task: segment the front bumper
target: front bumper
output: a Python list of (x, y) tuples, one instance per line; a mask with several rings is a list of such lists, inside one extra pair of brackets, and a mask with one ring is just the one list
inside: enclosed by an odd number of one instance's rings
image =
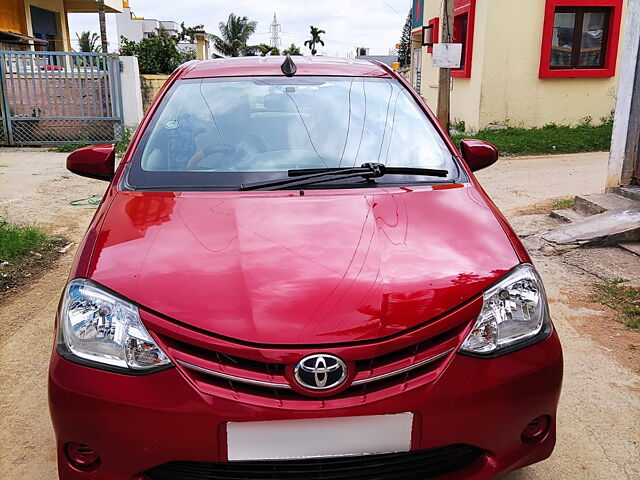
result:
[[(64, 360), (54, 349), (50, 366), (49, 391), (50, 410), (56, 436), (59, 474), (61, 480), (142, 480), (144, 472), (156, 466), (175, 461), (210, 462), (226, 462), (226, 422), (390, 414), (404, 412), (414, 412), (412, 451), (457, 444), (465, 444), (481, 448), (486, 453), (471, 466), (442, 478), (486, 479), (545, 459), (552, 453), (555, 442), (555, 419), (562, 378), (562, 352), (555, 330), (546, 340), (508, 355), (490, 359), (482, 359), (456, 354), (441, 376), (432, 383), (372, 403), (328, 410), (302, 411), (245, 404), (201, 393), (175, 368), (147, 375), (131, 376), (89, 368)], [(100, 469), (88, 473), (77, 470), (70, 465), (64, 452), (67, 442), (82, 442), (92, 447), (101, 457)], [(547, 415), (552, 419), (548, 435), (538, 443), (529, 446), (521, 441), (521, 434), (527, 424), (540, 415)]]

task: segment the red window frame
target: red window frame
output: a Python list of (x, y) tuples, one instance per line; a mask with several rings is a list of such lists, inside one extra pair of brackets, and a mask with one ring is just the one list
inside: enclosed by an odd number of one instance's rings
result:
[[(623, 0), (546, 0), (540, 63), (539, 78), (567, 78), (590, 77), (611, 77), (615, 75), (621, 25)], [(603, 40), (606, 44), (604, 66), (600, 68), (565, 68), (551, 67), (551, 57), (553, 33), (556, 9), (560, 9), (564, 7), (582, 8), (587, 7), (596, 8), (607, 8), (611, 9), (610, 13), (607, 37)]]
[[(476, 0), (455, 0), (454, 5), (454, 42), (459, 42), (463, 43), (463, 64), (462, 68), (451, 70), (451, 76), (458, 78), (470, 78), (471, 76), (473, 45), (475, 17)], [(460, 22), (455, 20), (463, 15), (467, 15), (467, 25), (465, 38), (456, 38), (456, 26)]]
[[(432, 28), (432, 36), (433, 44), (438, 43), (439, 43), (439, 34), (440, 18), (438, 17), (434, 17), (428, 21), (428, 25)], [(433, 50), (433, 46), (431, 45), (432, 46), (427, 46), (427, 52), (432, 54)]]

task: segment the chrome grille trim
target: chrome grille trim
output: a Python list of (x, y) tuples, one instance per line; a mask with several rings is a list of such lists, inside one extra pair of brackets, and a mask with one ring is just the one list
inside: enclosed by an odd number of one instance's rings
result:
[(232, 381), (269, 388), (280, 389), (291, 389), (291, 385), (278, 383), (249, 379), (212, 370), (208, 369), (177, 359), (175, 361), (186, 368), (208, 375)]
[[(208, 375), (223, 379), (256, 386), (278, 389), (291, 390), (291, 386), (287, 384), (263, 381), (250, 379), (213, 370), (198, 366), (176, 358), (176, 362), (188, 369), (193, 370)], [(350, 386), (364, 385), (382, 380), (409, 372), (436, 361), (448, 355), (453, 352), (456, 348), (451, 348), (443, 352), (406, 367), (379, 375), (359, 380), (353, 381)]]
[(437, 355), (428, 358), (412, 365), (394, 371), (379, 375), (359, 380), (354, 381), (350, 384), (354, 386), (366, 384), (374, 382), (405, 373), (421, 367), (428, 364), (436, 361), (446, 356), (455, 350), (455, 348), (450, 348), (450, 349)]

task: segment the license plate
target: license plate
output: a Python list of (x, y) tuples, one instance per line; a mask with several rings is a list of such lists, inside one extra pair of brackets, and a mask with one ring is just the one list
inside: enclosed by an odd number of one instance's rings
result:
[(332, 457), (403, 452), (410, 450), (413, 418), (413, 414), (408, 412), (398, 414), (351, 417), (251, 422), (227, 422), (227, 435), (228, 457), (229, 461), (254, 460), (297, 459), (320, 457)]

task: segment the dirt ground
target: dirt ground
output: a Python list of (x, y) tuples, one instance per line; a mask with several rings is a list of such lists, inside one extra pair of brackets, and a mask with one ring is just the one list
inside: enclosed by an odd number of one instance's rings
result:
[[(554, 320), (564, 347), (565, 377), (558, 417), (558, 444), (552, 457), (544, 462), (504, 476), (500, 480), (597, 479), (640, 479), (640, 360), (640, 333), (630, 331), (613, 320), (613, 312), (589, 301), (591, 285), (601, 279), (625, 278), (640, 282), (640, 258), (620, 249), (575, 250), (562, 256), (535, 256), (534, 260), (545, 281)], [(3, 448), (0, 452), (0, 478), (8, 480), (47, 480), (56, 478), (53, 434), (47, 410), (46, 381), (47, 365), (51, 347), (54, 312), (73, 257), (74, 247), (61, 260), (21, 293), (5, 300), (0, 306), (0, 430)], [(0, 214), (13, 220), (39, 224), (52, 233), (62, 234), (77, 242), (81, 237), (96, 207), (70, 206), (70, 201), (102, 193), (107, 184), (70, 175), (64, 168), (65, 155), (38, 150), (17, 150), (1, 149), (0, 154)], [(601, 191), (606, 169), (607, 153), (504, 159), (478, 176), (490, 195), (512, 222), (519, 234), (525, 235), (552, 225), (554, 221), (541, 214), (556, 199)]]

